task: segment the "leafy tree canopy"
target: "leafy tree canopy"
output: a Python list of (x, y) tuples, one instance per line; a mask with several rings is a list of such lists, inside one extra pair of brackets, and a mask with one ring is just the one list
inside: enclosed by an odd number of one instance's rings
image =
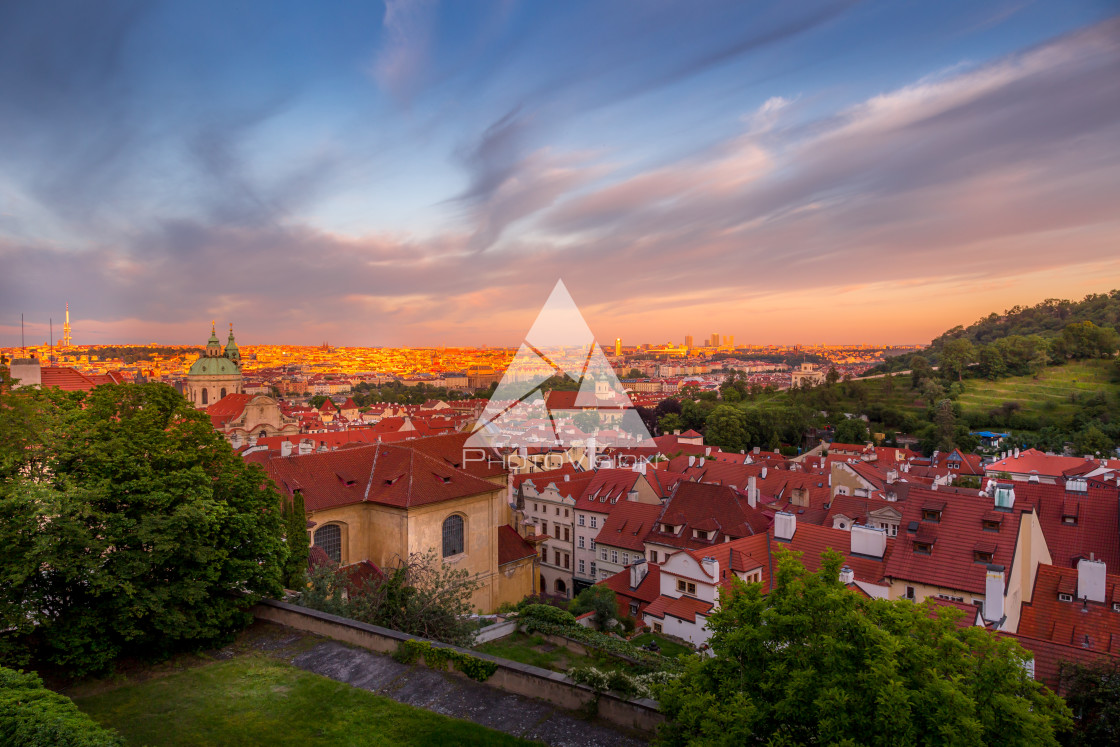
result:
[(88, 394), (22, 389), (1, 394), (0, 411), (25, 412), (31, 419), (16, 450), (1, 444), (0, 509), (0, 659), (22, 661), (32, 654), (79, 674), (106, 669), (121, 652), (155, 657), (228, 639), (252, 620), (247, 610), (259, 597), (280, 592), (280, 567), (284, 560), (278, 495), (259, 466), (246, 464), (213, 429), (208, 419), (168, 385), (101, 385)]
[(1061, 699), (1032, 679), (1023, 666), (1030, 655), (1011, 639), (997, 637), (978, 627), (956, 628), (958, 612), (909, 602), (867, 598), (850, 591), (837, 580), (843, 556), (829, 550), (816, 574), (806, 571), (795, 552), (779, 554), (774, 590), (764, 596), (760, 585), (733, 581), (733, 587), (721, 595), (721, 606), (710, 618), (712, 656), (692, 659), (682, 676), (659, 688), (658, 696), (667, 720), (658, 735), (661, 745), (825, 744), (862, 745), (973, 744), (1058, 745), (1055, 734), (1070, 726), (1070, 712)]

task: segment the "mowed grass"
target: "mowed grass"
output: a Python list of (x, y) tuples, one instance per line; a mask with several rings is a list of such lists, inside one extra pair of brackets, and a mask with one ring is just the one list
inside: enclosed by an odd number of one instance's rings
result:
[(671, 658), (684, 654), (692, 654), (696, 651), (692, 648), (659, 635), (655, 633), (645, 633), (630, 640), (633, 645), (643, 646), (655, 641), (661, 649), (661, 655)]
[(78, 707), (106, 726), (119, 730), (129, 745), (171, 746), (234, 745), (350, 745), (528, 745), (532, 743), (465, 721), (414, 708), (260, 655), (246, 655), (228, 661), (211, 663), (174, 674), (85, 697), (73, 698)]

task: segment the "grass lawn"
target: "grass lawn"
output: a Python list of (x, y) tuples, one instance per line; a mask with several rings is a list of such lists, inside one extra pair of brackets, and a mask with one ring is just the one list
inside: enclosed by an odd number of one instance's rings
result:
[(478, 725), (409, 706), (259, 655), (245, 655), (228, 661), (212, 663), (136, 684), (129, 684), (98, 694), (73, 697), (79, 708), (103, 724), (119, 731), (131, 745), (333, 745), (527, 745), (531, 743)]
[(654, 633), (645, 633), (630, 640), (630, 643), (639, 646), (644, 646), (655, 640), (660, 647), (662, 655), (671, 658), (684, 654), (691, 654), (696, 652), (692, 648)]
[(597, 655), (581, 656), (570, 651), (565, 648), (548, 642), (538, 635), (528, 635), (522, 632), (517, 632), (508, 636), (476, 646), (474, 650), (491, 655), (558, 672), (566, 672), (572, 668), (582, 666), (593, 666), (601, 670), (618, 670), (631, 671), (627, 663), (607, 655)]

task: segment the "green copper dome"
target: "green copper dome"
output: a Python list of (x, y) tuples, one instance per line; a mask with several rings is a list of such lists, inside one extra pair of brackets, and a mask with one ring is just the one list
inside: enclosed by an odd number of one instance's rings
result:
[(216, 375), (221, 376), (226, 375), (233, 376), (240, 375), (240, 371), (236, 364), (228, 358), (224, 357), (210, 357), (204, 356), (196, 360), (189, 370), (189, 375)]

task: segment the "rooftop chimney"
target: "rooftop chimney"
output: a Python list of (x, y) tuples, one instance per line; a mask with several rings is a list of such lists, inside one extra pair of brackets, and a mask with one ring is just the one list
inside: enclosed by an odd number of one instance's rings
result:
[(760, 453), (760, 447), (758, 446), (754, 446), (756, 447), (753, 447), (752, 453), (756, 455)]
[(840, 570), (839, 577), (840, 583), (845, 585), (854, 583), (854, 571), (846, 566)]
[(714, 557), (704, 557), (701, 562), (701, 564), (706, 573), (708, 573), (710, 577), (718, 581), (719, 577), (719, 563)]
[(694, 466), (696, 461), (696, 457), (693, 455), (689, 455), (688, 460), (688, 466), (690, 467)]
[(756, 507), (758, 498), (758, 490), (756, 484), (756, 477), (753, 476), (748, 477), (747, 495), (748, 503), (752, 508)]
[(768, 468), (764, 465), (761, 469), (761, 475), (762, 479), (766, 479), (767, 477), (768, 472)]
[(314, 445), (311, 439), (302, 439), (299, 444), (298, 451), (299, 455), (304, 455), (309, 454), (313, 451)]
[(563, 476), (564, 483), (570, 481), (570, 474), (566, 472)]
[(898, 479), (898, 473), (896, 469), (892, 469), (887, 471), (886, 476), (886, 483), (891, 484), (895, 483)]
[(990, 622), (1000, 622), (1004, 617), (1004, 592), (1005, 580), (1004, 567), (997, 565), (989, 565), (986, 572), (985, 587), (985, 600), (983, 610), (983, 618)]
[(852, 553), (874, 557), (881, 559), (885, 553), (887, 538), (886, 530), (863, 525), (852, 525), (850, 535), (850, 545)]
[(780, 511), (775, 514), (774, 521), (774, 535), (776, 539), (788, 541), (792, 539), (796, 531), (796, 515), (785, 511)]
[(291, 455), (293, 448), (292, 442), (288, 440), (281, 441), (281, 447), (280, 451), (282, 457), (286, 457)]
[(629, 567), (630, 577), (630, 588), (635, 589), (639, 586), (646, 576), (648, 572), (648, 564), (644, 558), (639, 558)]
[(1015, 448), (1013, 452), (1013, 457), (1018, 460), (1020, 452), (1019, 448)]
[(1082, 558), (1077, 565), (1078, 578), (1077, 585), (1077, 594), (1078, 598), (1101, 603), (1105, 602), (1106, 576), (1106, 564), (1102, 561)]

